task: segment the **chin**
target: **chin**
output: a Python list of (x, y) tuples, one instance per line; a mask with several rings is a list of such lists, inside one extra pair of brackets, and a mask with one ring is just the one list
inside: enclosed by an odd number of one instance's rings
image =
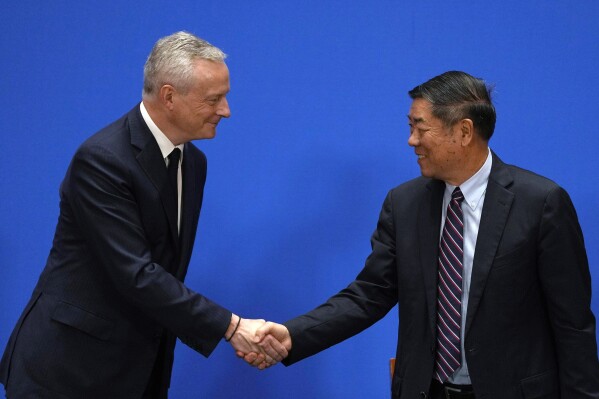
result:
[(216, 135), (216, 130), (212, 130), (214, 131), (202, 132), (195, 134), (193, 140), (202, 140), (213, 139)]
[(213, 130), (213, 131), (207, 133), (203, 136), (207, 139), (211, 139), (216, 137), (216, 130)]

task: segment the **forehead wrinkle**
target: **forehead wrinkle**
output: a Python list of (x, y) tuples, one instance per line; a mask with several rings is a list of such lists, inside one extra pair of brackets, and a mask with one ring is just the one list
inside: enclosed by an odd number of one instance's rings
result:
[(423, 117), (415, 117), (411, 115), (407, 115), (408, 120), (414, 123), (422, 123), (426, 122), (426, 119)]

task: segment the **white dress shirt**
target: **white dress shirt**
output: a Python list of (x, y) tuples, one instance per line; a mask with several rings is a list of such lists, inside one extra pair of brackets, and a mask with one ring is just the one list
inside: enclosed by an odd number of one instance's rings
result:
[(168, 157), (175, 148), (180, 148), (181, 153), (177, 175), (178, 207), (177, 222), (178, 232), (180, 232), (181, 203), (182, 195), (182, 176), (181, 167), (183, 159), (183, 152), (184, 144), (182, 144), (175, 146), (157, 126), (151, 118), (142, 101), (140, 105), (140, 110), (143, 118), (154, 137), (159, 147), (165, 162), (165, 164), (168, 168), (169, 161)]
[[(489, 149), (487, 158), (482, 167), (471, 177), (459, 186), (464, 198), (462, 205), (464, 220), (463, 276), (462, 301), (461, 344), (462, 366), (455, 371), (454, 375), (449, 377), (448, 381), (455, 384), (466, 385), (470, 385), (471, 383), (465, 356), (464, 343), (464, 336), (471, 279), (474, 255), (485, 195), (492, 164), (492, 157)], [(441, 234), (443, 230), (448, 204), (451, 199), (452, 193), (456, 186), (451, 185), (446, 183), (446, 187), (444, 193), (442, 213)]]

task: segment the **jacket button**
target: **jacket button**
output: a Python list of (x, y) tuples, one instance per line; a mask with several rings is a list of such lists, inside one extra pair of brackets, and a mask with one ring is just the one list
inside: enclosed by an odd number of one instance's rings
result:
[(425, 392), (421, 391), (420, 393), (420, 397), (424, 399), (428, 398), (427, 397), (427, 394)]

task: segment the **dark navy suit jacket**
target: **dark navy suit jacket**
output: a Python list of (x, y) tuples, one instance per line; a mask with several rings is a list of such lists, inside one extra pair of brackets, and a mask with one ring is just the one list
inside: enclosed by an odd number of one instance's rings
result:
[[(550, 180), (516, 167), (505, 164), (493, 153), (493, 164), (486, 192), (474, 256), (465, 333), (466, 358), (476, 397), (488, 399), (545, 398), (579, 399), (599, 398), (599, 373), (594, 316), (590, 309), (591, 289), (589, 268), (582, 234), (575, 210), (567, 193)], [(437, 262), (444, 182), (425, 178), (418, 178), (392, 189), (384, 202), (377, 227), (372, 237), (372, 251), (356, 280), (321, 306), (286, 323), (292, 337), (293, 347), (285, 363), (292, 364), (356, 334), (380, 319), (398, 303), (399, 322), (395, 372), (392, 387), (393, 398), (426, 398), (433, 375), (436, 335)]]
[[(166, 166), (159, 148), (136, 106), (129, 113), (89, 138), (76, 152), (60, 188), (60, 214), (51, 251), (46, 264), (32, 295), (10, 338), (0, 365), (0, 380), (8, 390), (9, 397), (64, 398), (137, 398), (142, 396), (155, 362), (163, 372), (159, 383), (165, 393), (169, 382), (176, 336), (205, 356), (211, 353), (225, 332), (232, 313), (183, 285), (192, 250), (202, 201), (206, 170), (206, 156), (191, 143), (185, 143), (182, 164), (183, 190), (180, 238), (177, 233), (177, 207), (168, 182)], [(159, 351), (161, 339), (165, 346)]]

